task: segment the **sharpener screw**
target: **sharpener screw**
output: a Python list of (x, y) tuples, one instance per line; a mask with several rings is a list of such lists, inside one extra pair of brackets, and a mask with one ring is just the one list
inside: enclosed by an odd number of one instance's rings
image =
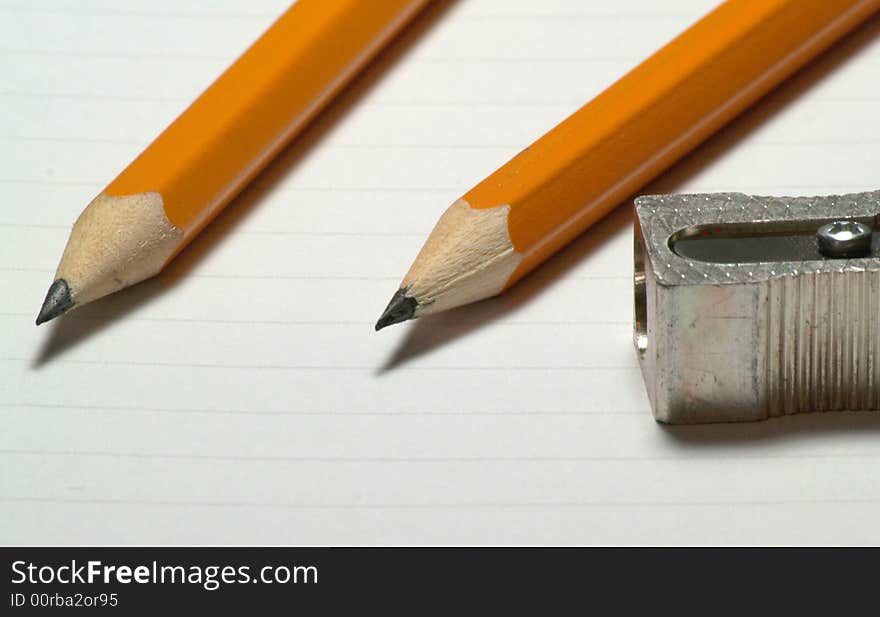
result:
[(849, 220), (835, 221), (822, 226), (817, 231), (817, 239), (820, 252), (827, 257), (836, 258), (845, 258), (862, 257), (869, 253), (871, 247), (872, 231), (868, 225), (857, 221)]

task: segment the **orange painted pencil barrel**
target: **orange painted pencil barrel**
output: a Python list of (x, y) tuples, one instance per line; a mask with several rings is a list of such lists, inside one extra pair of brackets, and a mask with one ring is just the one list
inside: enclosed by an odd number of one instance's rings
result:
[[(506, 285), (514, 282), (681, 157), (878, 8), (879, 0), (730, 0), (713, 11), (464, 196), (473, 208), (486, 208), (505, 203), (512, 204), (509, 225), (513, 246), (525, 257)], [(527, 186), (515, 179), (524, 172), (538, 180)]]
[(206, 224), (298, 133), (415, 13), (426, 4), (426, 0), (299, 0), (241, 57), (104, 190), (108, 195), (121, 196), (156, 190), (162, 195), (168, 219), (190, 239)]
[(730, 0), (722, 4), (465, 194), (441, 218), (376, 328), (495, 295), (510, 286), (851, 29), (880, 8), (880, 0)]
[(37, 319), (37, 324), (159, 273), (192, 239), (290, 140), (294, 138), (429, 0), (298, 0), (260, 38), (99, 195), (86, 207), (74, 226), (52, 284)]

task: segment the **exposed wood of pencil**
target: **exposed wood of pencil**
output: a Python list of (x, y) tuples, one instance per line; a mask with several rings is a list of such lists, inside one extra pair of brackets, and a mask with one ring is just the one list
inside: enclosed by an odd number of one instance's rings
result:
[(38, 322), (46, 321), (74, 306), (79, 306), (158, 273), (258, 173), (429, 0), (301, 0), (291, 7), (219, 78), (88, 206), (75, 224)]
[(604, 215), (880, 7), (880, 0), (730, 0), (713, 11), (464, 195), (440, 219), (376, 328), (496, 295), (506, 289)]

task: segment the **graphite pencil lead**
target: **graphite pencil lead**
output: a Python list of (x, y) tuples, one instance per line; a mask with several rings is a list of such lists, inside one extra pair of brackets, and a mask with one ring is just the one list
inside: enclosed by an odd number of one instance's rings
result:
[(48, 321), (57, 317), (72, 308), (75, 303), (71, 296), (68, 284), (64, 279), (58, 279), (53, 282), (49, 289), (36, 319), (36, 326)]
[(406, 321), (414, 318), (418, 305), (417, 299), (406, 296), (407, 288), (402, 288), (397, 291), (392, 298), (377, 322), (374, 329), (378, 331), (388, 326)]

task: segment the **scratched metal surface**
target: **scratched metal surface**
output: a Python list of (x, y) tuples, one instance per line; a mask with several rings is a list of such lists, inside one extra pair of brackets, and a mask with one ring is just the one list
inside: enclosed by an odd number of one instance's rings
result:
[(673, 252), (669, 246), (669, 239), (675, 232), (692, 226), (725, 223), (761, 223), (793, 221), (823, 220), (833, 217), (872, 217), (880, 214), (880, 190), (842, 195), (791, 197), (753, 196), (733, 192), (681, 195), (651, 195), (637, 198), (635, 203), (655, 275), (660, 283), (665, 285), (716, 284), (730, 284), (796, 274), (807, 271), (817, 273), (825, 272), (870, 271), (880, 270), (880, 261), (870, 258), (764, 263), (709, 263), (686, 259)]

